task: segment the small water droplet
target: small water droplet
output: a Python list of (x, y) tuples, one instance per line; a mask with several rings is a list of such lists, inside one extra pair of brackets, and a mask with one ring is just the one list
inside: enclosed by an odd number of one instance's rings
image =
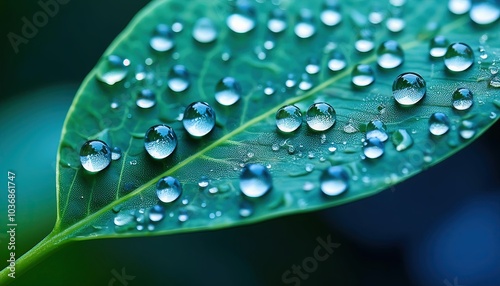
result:
[(395, 9), (391, 9), (391, 12), (389, 17), (387, 18), (386, 23), (386, 28), (390, 31), (394, 33), (396, 33), (400, 32), (404, 29), (406, 25), (406, 21), (404, 19), (402, 14), (402, 10), (399, 8)]
[(112, 149), (111, 158), (114, 162), (115, 161), (120, 159), (122, 154), (122, 152), (120, 148), (119, 147), (115, 147)]
[(264, 166), (259, 164), (247, 164), (242, 170), (240, 177), (240, 184), (239, 182), (241, 192), (246, 196), (255, 198), (260, 197), (267, 193), (272, 187), (272, 179), (268, 169)]
[(348, 189), (349, 185), (349, 176), (347, 172), (344, 167), (340, 166), (331, 166), (323, 171), (320, 177), (320, 188), (323, 193), (329, 196), (335, 196), (339, 195), (343, 193)]
[(429, 130), (431, 134), (438, 136), (440, 136), (448, 132), (450, 128), (450, 122), (448, 117), (446, 114), (439, 112), (435, 112), (437, 113), (433, 113), (429, 119)]
[(275, 89), (272, 82), (267, 82), (266, 85), (263, 90), (264, 94), (269, 96), (274, 94), (275, 93)]
[(366, 129), (366, 137), (367, 139), (372, 138), (378, 138), (380, 141), (385, 142), (388, 138), (386, 127), (386, 126), (382, 121), (378, 120), (372, 120), (367, 124)]
[(332, 145), (328, 147), (328, 151), (331, 153), (333, 153), (338, 149), (333, 145)]
[(239, 215), (242, 217), (248, 217), (252, 215), (254, 211), (253, 207), (249, 202), (243, 201), (240, 204), (239, 211)]
[(173, 129), (169, 126), (162, 124), (150, 127), (146, 132), (145, 137), (145, 143), (144, 145), (146, 150), (151, 157), (155, 159), (163, 159), (169, 156), (175, 149), (177, 145), (177, 137)]
[(274, 151), (278, 151), (280, 148), (279, 144), (275, 143), (273, 143), (272, 146), (272, 150)]
[(413, 139), (409, 133), (404, 129), (397, 129), (392, 135), (392, 142), (397, 151), (403, 151), (407, 149), (413, 145)]
[(466, 13), (470, 10), (471, 6), (471, 0), (449, 0), (448, 3), (448, 8), (450, 12), (457, 15), (461, 15)]
[(305, 74), (302, 74), (301, 80), (298, 86), (300, 90), (305, 91), (306, 91), (312, 88), (313, 86), (312, 80), (310, 78), (307, 73), (303, 73)]
[[(280, 108), (276, 113), (276, 124), (279, 130), (283, 132), (292, 132), (296, 130), (301, 126), (302, 122), (302, 114), (300, 110), (297, 106), (293, 105), (288, 105)], [(279, 150), (279, 147), (276, 143), (276, 145)]]
[(404, 106), (410, 106), (415, 104), (423, 98), (426, 93), (426, 82), (420, 75), (416, 73), (408, 72), (399, 75), (394, 81), (392, 86), (393, 96), (396, 101), (400, 104)]
[(285, 86), (288, 88), (292, 88), (296, 86), (297, 82), (295, 78), (294, 74), (288, 74), (287, 76), (287, 80), (285, 82)]
[(314, 184), (312, 182), (306, 181), (303, 186), (303, 190), (308, 192), (309, 191), (313, 190), (314, 188)]
[(459, 88), (454, 91), (454, 92), (452, 96), (452, 103), (453, 107), (457, 110), (466, 110), (470, 108), (472, 106), (473, 102), (473, 95), (471, 91), (467, 88)]
[(492, 111), (492, 113), (491, 111), (489, 117), (490, 119), (494, 119), (498, 116), (497, 115), (496, 113)]
[(374, 159), (378, 158), (383, 155), (384, 151), (384, 143), (377, 138), (376, 137), (372, 137), (365, 140), (363, 148), (363, 152), (366, 157), (370, 159)]
[(274, 33), (280, 33), (284, 31), (287, 27), (286, 16), (285, 12), (281, 9), (277, 8), (274, 8), (270, 13), (269, 19), (267, 23), (267, 26), (270, 31)]
[(214, 23), (211, 19), (204, 17), (202, 17), (195, 22), (192, 33), (193, 38), (197, 41), (201, 43), (210, 43), (216, 40), (218, 35), (218, 32)]
[(430, 56), (434, 58), (438, 58), (443, 57), (446, 53), (449, 43), (448, 39), (444, 36), (440, 35), (436, 35), (430, 42), (429, 51)]
[(235, 33), (246, 33), (250, 32), (254, 28), (256, 24), (256, 19), (255, 21), (256, 14), (254, 6), (251, 5), (249, 1), (239, 0), (234, 7), (234, 9), (231, 14), (227, 17), (226, 22), (227, 26)]
[(91, 140), (84, 143), (81, 148), (80, 153), (80, 161), (83, 167), (88, 171), (92, 173), (96, 173), (106, 168), (110, 164), (111, 160), (111, 150), (105, 142), (98, 140)]
[(312, 130), (319, 131), (324, 131), (332, 127), (336, 120), (336, 112), (334, 108), (329, 104), (325, 102), (319, 102), (311, 105), (308, 109), (306, 115), (306, 121), (308, 125)]
[(472, 121), (468, 120), (464, 120), (460, 123), (459, 128), (459, 133), (462, 138), (467, 140), (473, 138), (476, 133), (476, 127), (474, 123)]
[(153, 222), (158, 222), (162, 220), (164, 218), (165, 214), (165, 210), (163, 206), (159, 205), (154, 205), (149, 211), (149, 216), (148, 214), (149, 220), (151, 220)]
[(158, 25), (157, 25), (153, 35), (151, 39), (150, 40), (150, 46), (156, 51), (161, 52), (165, 52), (171, 50), (174, 46), (175, 42), (174, 41), (174, 35), (171, 29), (168, 25), (164, 24), (160, 24)]
[(125, 227), (131, 225), (135, 225), (135, 223), (134, 216), (129, 214), (123, 213), (118, 213), (114, 218), (114, 224), (119, 227)]
[(366, 53), (371, 51), (373, 50), (375, 45), (374, 42), (374, 37), (373, 32), (369, 29), (360, 29), (355, 45), (356, 50), (362, 53)]
[(317, 58), (313, 57), (311, 57), (308, 62), (305, 68), (305, 71), (309, 74), (311, 75), (316, 74), (320, 71), (320, 66)]
[(190, 83), (190, 78), (189, 73), (185, 66), (181, 65), (174, 65), (171, 69), (169, 73), (168, 80), (168, 86), (172, 91), (176, 92), (180, 92), (184, 91), (189, 87)]
[(191, 135), (195, 137), (200, 137), (204, 136), (210, 132), (214, 128), (216, 119), (216, 115), (214, 109), (204, 102), (193, 102), (185, 109), (182, 121), (184, 127), (187, 132)]
[(120, 106), (119, 102), (115, 101), (113, 101), (112, 103), (111, 101), (110, 107), (113, 109), (118, 109)]
[(371, 84), (375, 81), (375, 76), (373, 70), (370, 65), (364, 64), (357, 64), (353, 69), (352, 74), (352, 78), (351, 80), (354, 85), (359, 87), (363, 87), (367, 86)]
[(137, 160), (132, 160), (128, 163), (133, 166), (137, 165)]
[(472, 7), (470, 11), (470, 16), (471, 20), (477, 24), (482, 25), (488, 25), (493, 23), (499, 19), (500, 15), (500, 3), (497, 1), (476, 1)]
[(136, 105), (141, 108), (147, 109), (153, 107), (156, 103), (156, 97), (154, 92), (150, 89), (143, 89), (138, 92), (136, 100)]
[(310, 9), (304, 8), (302, 9), (301, 9), (295, 26), (294, 29), (295, 34), (300, 38), (304, 39), (312, 37), (316, 32), (316, 28), (314, 22), (313, 13)]
[(492, 77), (489, 83), (490, 86), (493, 87), (497, 88), (500, 87), (500, 75), (495, 75), (497, 76)]
[(499, 69), (498, 68), (497, 66), (491, 65), (489, 68), (489, 70), (491, 74), (491, 75), (495, 75), (497, 74)]
[(455, 72), (459, 72), (464, 71), (470, 67), (471, 67), (474, 61), (474, 55), (472, 49), (467, 44), (461, 43), (452, 43), (448, 48), (444, 56), (444, 64), (450, 71)]
[(181, 222), (187, 222), (185, 221), (189, 220), (189, 216), (187, 212), (188, 211), (182, 210), (180, 212), (179, 210), (178, 221)]
[(162, 202), (166, 203), (170, 203), (174, 201), (180, 197), (182, 193), (182, 187), (179, 181), (175, 178), (168, 176), (169, 177), (164, 177), (159, 180), (156, 185), (156, 193), (158, 197)]
[(205, 176), (202, 176), (198, 181), (198, 186), (201, 188), (206, 188), (209, 184), (209, 178)]
[(224, 51), (221, 55), (221, 59), (225, 62), (229, 61), (231, 58), (231, 52), (229, 51)]
[(183, 205), (187, 205), (189, 202), (190, 201), (186, 198), (181, 201), (181, 202)]
[(230, 77), (225, 77), (218, 82), (215, 89), (215, 98), (219, 104), (227, 106), (233, 105), (235, 103), (239, 100), (242, 94), (242, 90), (240, 84), (234, 78)]
[(384, 19), (385, 17), (383, 10), (380, 7), (374, 6), (371, 10), (368, 16), (368, 19), (371, 24), (376, 25), (380, 24)]
[(113, 85), (118, 82), (122, 81), (128, 74), (128, 68), (126, 64), (125, 66), (124, 59), (116, 55), (110, 55), (105, 58), (101, 60), (98, 66), (96, 76), (98, 80), (109, 85)]
[(337, 50), (333, 50), (329, 58), (328, 63), (328, 68), (332, 71), (338, 71), (342, 70), (347, 66), (347, 62), (345, 57), (343, 53)]
[(404, 59), (404, 55), (403, 51), (400, 46), (397, 42), (392, 40), (389, 40), (382, 43), (379, 47), (377, 51), (377, 62), (380, 67), (387, 69), (392, 69), (397, 67), (402, 64)]
[(340, 6), (337, 0), (326, 0), (323, 5), (323, 7), (320, 16), (321, 21), (327, 26), (332, 27), (337, 25), (341, 22), (342, 18), (342, 15), (340, 11)]
[(210, 194), (214, 194), (218, 193), (219, 189), (216, 187), (212, 187), (208, 189), (208, 191)]
[(184, 27), (182, 23), (178, 20), (176, 20), (176, 21), (172, 23), (172, 31), (176, 33), (180, 33), (183, 29)]
[(358, 129), (354, 126), (353, 125), (350, 121), (349, 123), (344, 126), (343, 131), (349, 134), (353, 133), (358, 132)]
[(314, 170), (315, 166), (312, 164), (309, 163), (305, 165), (305, 168), (306, 172), (311, 172)]

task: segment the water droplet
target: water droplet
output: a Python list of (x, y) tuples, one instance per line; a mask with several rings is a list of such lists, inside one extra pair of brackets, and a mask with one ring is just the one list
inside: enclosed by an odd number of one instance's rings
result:
[(183, 29), (184, 27), (182, 23), (178, 20), (176, 20), (176, 21), (172, 23), (172, 31), (176, 33), (180, 33)]
[(177, 145), (177, 137), (173, 129), (169, 126), (162, 124), (150, 127), (146, 132), (145, 137), (145, 148), (151, 157), (155, 159), (163, 159), (169, 156), (175, 149)]
[(249, 32), (254, 28), (256, 24), (255, 15), (255, 9), (248, 1), (240, 0), (236, 4), (232, 13), (227, 17), (226, 22), (227, 26), (235, 33), (245, 33)]
[(313, 57), (309, 59), (308, 63), (305, 68), (305, 71), (309, 74), (311, 75), (316, 74), (320, 71), (320, 66), (317, 58)]
[(439, 112), (435, 112), (437, 113), (432, 114), (429, 119), (429, 130), (431, 134), (438, 136), (442, 135), (449, 131), (450, 127), (450, 122), (448, 117), (446, 114)]
[(423, 98), (426, 93), (426, 82), (420, 75), (416, 73), (409, 72), (401, 74), (394, 80), (392, 88), (393, 94), (394, 99), (400, 104), (404, 106), (410, 106), (415, 104)]
[(365, 140), (363, 148), (363, 152), (366, 157), (370, 159), (374, 159), (378, 158), (383, 155), (384, 151), (384, 143), (377, 138), (376, 137), (372, 137)]
[(494, 119), (498, 116), (497, 115), (496, 113), (492, 111), (492, 113), (491, 111), (489, 117), (490, 119)]
[(164, 24), (159, 24), (156, 28), (154, 33), (151, 39), (150, 40), (150, 46), (156, 51), (161, 52), (165, 52), (171, 50), (174, 46), (174, 35), (172, 31), (168, 25)]
[(404, 129), (397, 129), (392, 135), (392, 142), (397, 151), (403, 151), (407, 149), (413, 145), (413, 139), (409, 133)]
[(356, 40), (355, 45), (356, 50), (362, 53), (364, 53), (369, 52), (373, 50), (375, 45), (374, 42), (374, 36), (372, 31), (368, 29), (361, 29), (358, 35)]
[(163, 206), (159, 205), (154, 205), (149, 211), (149, 220), (151, 220), (153, 222), (158, 222), (162, 220), (164, 218), (165, 214), (165, 210)]
[(200, 177), (200, 178), (198, 182), (198, 186), (201, 188), (205, 188), (209, 185), (209, 181), (208, 177), (204, 176)]
[(386, 69), (390, 69), (395, 68), (402, 64), (404, 59), (404, 55), (403, 51), (400, 46), (397, 42), (392, 40), (389, 40), (382, 43), (379, 47), (377, 51), (377, 62), (379, 66)]
[(219, 189), (216, 187), (212, 187), (208, 189), (208, 191), (210, 194), (214, 194), (218, 193)]
[(133, 166), (137, 165), (137, 160), (132, 160), (128, 163)]
[(455, 90), (452, 96), (452, 103), (453, 107), (457, 110), (466, 110), (470, 108), (472, 106), (473, 102), (473, 95), (471, 91), (467, 88), (457, 88), (459, 89)]
[(331, 166), (323, 171), (320, 177), (320, 188), (323, 193), (329, 196), (335, 196), (339, 195), (343, 193), (348, 189), (349, 185), (349, 176), (347, 172), (344, 167), (340, 166)]
[(263, 90), (264, 94), (269, 96), (274, 94), (275, 93), (275, 89), (272, 82), (267, 82), (266, 85)]
[(123, 213), (118, 213), (114, 218), (114, 224), (119, 227), (124, 227), (132, 224), (136, 225), (135, 224), (134, 216), (129, 214)]
[(242, 170), (240, 177), (240, 184), (239, 182), (241, 192), (246, 196), (255, 198), (260, 197), (267, 193), (272, 187), (272, 179), (268, 169), (264, 166), (259, 164), (247, 164)]
[[(301, 126), (302, 122), (302, 114), (300, 110), (297, 106), (293, 105), (288, 105), (280, 108), (276, 113), (276, 124), (279, 129), (283, 132), (292, 132), (296, 130)], [(279, 150), (279, 145), (278, 148)]]
[(234, 78), (230, 77), (225, 77), (218, 82), (215, 89), (215, 98), (219, 104), (227, 106), (233, 105), (235, 103), (239, 100), (242, 94), (242, 90), (240, 84)]
[(349, 134), (353, 133), (358, 132), (358, 129), (354, 126), (353, 125), (350, 121), (349, 123), (344, 126), (343, 131)]
[(181, 92), (186, 90), (189, 86), (190, 85), (189, 74), (185, 66), (181, 65), (174, 65), (171, 69), (169, 73), (168, 80), (168, 86), (172, 91), (177, 92)]
[(156, 187), (156, 193), (158, 197), (162, 202), (166, 203), (170, 203), (174, 201), (180, 197), (182, 193), (182, 188), (180, 182), (175, 178), (169, 176), (167, 177), (162, 178), (157, 182)]
[(279, 33), (283, 31), (287, 28), (286, 15), (284, 11), (278, 8), (276, 8), (271, 11), (268, 22), (267, 21), (267, 26), (270, 31), (274, 33)]
[(406, 22), (402, 16), (400, 9), (395, 10), (397, 11), (392, 11), (391, 15), (387, 18), (386, 23), (386, 28), (390, 31), (394, 33), (396, 33), (400, 32), (405, 28), (406, 24)]
[(216, 119), (216, 115), (214, 110), (207, 103), (203, 102), (193, 102), (185, 109), (182, 122), (185, 129), (189, 134), (195, 137), (200, 137), (204, 136), (210, 132), (214, 128)]
[(472, 49), (467, 44), (461, 43), (452, 43), (448, 48), (444, 56), (444, 64), (450, 71), (455, 72), (459, 72), (464, 71), (470, 67), (471, 67), (474, 61), (474, 55)]
[(324, 131), (332, 127), (336, 120), (336, 112), (334, 108), (329, 104), (325, 102), (319, 102), (311, 105), (308, 109), (306, 115), (306, 121), (308, 125), (312, 130), (319, 131)]
[(187, 212), (185, 210), (181, 210), (179, 213), (178, 217), (178, 221), (181, 222), (187, 222), (185, 221), (189, 220), (189, 216)]
[(231, 58), (231, 52), (226, 50), (227, 51), (224, 51), (221, 55), (221, 59), (225, 62), (229, 61)]
[(118, 82), (122, 81), (128, 74), (128, 69), (127, 65), (125, 65), (124, 61), (121, 57), (114, 55), (110, 55), (101, 60), (98, 66), (96, 76), (98, 80), (109, 85), (113, 85)]
[(115, 147), (112, 149), (111, 158), (114, 162), (115, 161), (120, 159), (122, 154), (122, 152), (120, 148), (119, 147)]
[(245, 201), (244, 201), (240, 203), (239, 214), (242, 217), (248, 217), (253, 214), (253, 206), (249, 203)]
[(489, 83), (490, 86), (492, 87), (496, 87), (496, 88), (500, 87), (500, 76), (497, 75), (497, 76), (492, 77)]
[(384, 13), (381, 8), (375, 6), (375, 7), (372, 8), (368, 16), (368, 21), (374, 25), (377, 25), (381, 23), (384, 19), (385, 17)]
[(461, 15), (466, 13), (470, 10), (471, 6), (471, 0), (449, 0), (448, 3), (448, 8), (450, 12), (457, 15)]
[(308, 9), (304, 8), (300, 10), (300, 11), (297, 22), (294, 28), (294, 31), (296, 35), (300, 38), (304, 39), (312, 37), (316, 32), (316, 28), (314, 24), (313, 12)]
[(148, 89), (143, 89), (138, 92), (136, 101), (136, 105), (141, 108), (147, 109), (153, 107), (156, 103), (156, 98), (155, 94), (152, 90)]
[(491, 65), (489, 68), (489, 70), (491, 74), (491, 75), (495, 75), (497, 74), (499, 69), (498, 68), (497, 66)]
[(275, 143), (273, 143), (272, 146), (272, 150), (274, 151), (278, 151), (280, 148), (279, 144)]
[(292, 74), (288, 74), (287, 77), (287, 81), (286, 79), (285, 86), (288, 88), (292, 88), (296, 86), (297, 82), (294, 75)]
[(358, 64), (353, 68), (352, 75), (352, 83), (356, 86), (360, 87), (364, 87), (369, 85), (373, 83), (375, 80), (375, 76), (371, 66), (370, 66), (366, 64)]
[(192, 33), (192, 35), (195, 40), (201, 43), (209, 43), (214, 41), (217, 39), (218, 33), (216, 27), (214, 23), (211, 19), (204, 17), (199, 19), (195, 22)]
[(313, 190), (314, 188), (314, 184), (312, 182), (306, 181), (303, 186), (303, 190), (308, 192), (309, 191)]
[(310, 78), (307, 73), (303, 73), (305, 74), (302, 74), (301, 81), (298, 86), (300, 90), (305, 91), (306, 91), (312, 88), (313, 86), (312, 80)]
[(333, 50), (328, 61), (328, 68), (332, 71), (338, 71), (342, 70), (347, 66), (347, 62), (345, 57), (343, 53), (337, 50)]
[(330, 145), (332, 146), (329, 146), (328, 150), (330, 153), (334, 153), (337, 149), (334, 145)]
[(448, 40), (445, 36), (439, 35), (430, 40), (429, 55), (434, 58), (439, 58), (444, 56), (449, 45), (449, 41)]
[(372, 138), (378, 138), (380, 141), (385, 142), (388, 138), (387, 132), (386, 130), (386, 126), (382, 121), (378, 120), (372, 120), (367, 124), (366, 129), (366, 137), (367, 139)]
[(470, 16), (471, 20), (477, 24), (482, 25), (486, 25), (491, 24), (498, 20), (500, 16), (500, 3), (497, 1), (477, 1), (472, 7), (470, 11)]
[(327, 26), (332, 27), (337, 25), (341, 22), (342, 18), (342, 14), (340, 12), (340, 6), (337, 0), (326, 0), (323, 5), (323, 8), (321, 12), (320, 17), (321, 21)]
[(471, 139), (476, 133), (476, 128), (475, 124), (471, 121), (467, 120), (464, 120), (460, 123), (459, 128), (459, 133), (462, 138), (468, 140), (466, 139)]
[(306, 172), (310, 172), (309, 173), (313, 171), (315, 167), (313, 164), (308, 163), (308, 164), (305, 165), (305, 168)]
[(80, 161), (83, 167), (88, 171), (92, 173), (98, 172), (106, 168), (110, 164), (111, 160), (111, 150), (105, 142), (98, 140), (91, 140), (84, 143), (81, 148), (80, 153)]

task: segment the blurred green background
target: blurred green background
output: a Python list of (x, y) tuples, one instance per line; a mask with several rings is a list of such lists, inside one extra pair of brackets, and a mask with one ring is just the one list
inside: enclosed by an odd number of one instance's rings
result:
[[(478, 285), (500, 285), (500, 152), (498, 147), (500, 128), (497, 123), (493, 128), (469, 147), (437, 166), (401, 184), (374, 197), (328, 210), (276, 219), (254, 225), (210, 232), (127, 239), (115, 239), (77, 242), (64, 247), (27, 273), (15, 279), (14, 285), (238, 285), (281, 285), (283, 273), (313, 254), (319, 236), (324, 239), (330, 234), (333, 242), (342, 244), (326, 261), (320, 263), (300, 285), (447, 285)], [(7, 256), (5, 227), (7, 215), (7, 170), (16, 172), (17, 200), (17, 255), (24, 253), (50, 232), (55, 220), (55, 179), (56, 151), (63, 120), (79, 84), (95, 64), (105, 49), (139, 9), (149, 2), (144, 0), (128, 1), (69, 1), (25, 44), (21, 44), (16, 55), (7, 37), (9, 31), (21, 35), (23, 17), (30, 18), (41, 9), (36, 1), (6, 0), (0, 2), (1, 35), (0, 76), (0, 168), (4, 187), (0, 201), (0, 265), (5, 267)], [(135, 279), (122, 283), (115, 279), (114, 271), (121, 273), (122, 269)]]

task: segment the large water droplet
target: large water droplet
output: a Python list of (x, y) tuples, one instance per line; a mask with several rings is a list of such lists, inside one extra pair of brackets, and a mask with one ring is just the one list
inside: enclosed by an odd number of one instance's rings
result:
[(431, 134), (438, 136), (442, 135), (449, 131), (450, 127), (450, 122), (448, 117), (446, 114), (439, 112), (435, 112), (437, 113), (432, 114), (429, 119), (429, 130)]
[(156, 103), (156, 97), (154, 92), (150, 89), (143, 89), (138, 92), (136, 101), (136, 105), (141, 108), (147, 109), (153, 107)]
[(302, 122), (302, 114), (300, 110), (297, 106), (293, 105), (288, 105), (280, 108), (276, 113), (276, 124), (279, 129), (283, 132), (292, 132), (296, 130), (301, 126)]
[(110, 55), (101, 60), (98, 66), (96, 75), (97, 79), (109, 85), (113, 85), (118, 82), (122, 81), (128, 74), (128, 65), (126, 65), (127, 61), (118, 56), (114, 55)]
[(378, 158), (383, 155), (384, 151), (384, 143), (374, 136), (373, 138), (369, 138), (365, 140), (363, 148), (363, 152), (366, 157), (370, 159), (374, 159)]
[(473, 95), (471, 91), (467, 88), (457, 88), (459, 89), (455, 90), (452, 96), (452, 104), (455, 109), (460, 110), (466, 110), (470, 108), (472, 106), (473, 102)]
[(149, 220), (151, 220), (153, 222), (158, 222), (162, 220), (164, 218), (165, 214), (165, 210), (163, 206), (159, 205), (154, 205), (149, 211)]
[(227, 17), (226, 22), (227, 26), (235, 33), (246, 33), (251, 31), (255, 27), (256, 23), (255, 17), (256, 15), (255, 9), (249, 2), (244, 0), (239, 0), (236, 4), (232, 13)]
[(165, 203), (169, 203), (174, 201), (180, 197), (182, 192), (182, 187), (179, 181), (175, 178), (169, 176), (167, 177), (162, 178), (157, 182), (156, 187), (156, 193), (158, 197), (161, 201)]
[(336, 120), (336, 112), (334, 108), (329, 104), (325, 102), (319, 102), (311, 105), (308, 109), (306, 115), (306, 120), (308, 125), (312, 130), (319, 131), (324, 131), (332, 127)]
[(449, 45), (449, 41), (448, 40), (445, 36), (439, 35), (430, 40), (429, 55), (434, 58), (439, 58), (444, 56)]
[(474, 61), (474, 55), (472, 49), (467, 44), (461, 43), (452, 43), (448, 48), (444, 56), (444, 64), (450, 71), (455, 72), (459, 72), (464, 71), (470, 67), (471, 67)]
[(409, 133), (404, 129), (397, 129), (392, 135), (392, 142), (397, 151), (403, 151), (407, 149), (413, 145), (413, 139)]
[(402, 64), (404, 59), (404, 55), (403, 51), (400, 46), (397, 42), (392, 40), (389, 40), (382, 43), (379, 47), (377, 51), (377, 62), (379, 66), (386, 69), (390, 69), (395, 68)]
[(426, 84), (424, 79), (419, 75), (415, 73), (409, 72), (401, 74), (394, 80), (392, 88), (393, 94), (394, 99), (400, 104), (404, 106), (410, 106), (415, 104), (423, 98), (426, 93)]
[(120, 159), (122, 154), (122, 152), (120, 148), (119, 147), (115, 147), (112, 149), (111, 158), (114, 162), (115, 161)]
[(165, 158), (171, 154), (175, 149), (177, 145), (177, 137), (173, 129), (169, 126), (162, 124), (150, 127), (146, 132), (145, 137), (145, 148), (151, 157), (155, 159), (161, 159)]
[(239, 183), (241, 192), (246, 196), (255, 198), (260, 197), (266, 194), (272, 187), (272, 179), (271, 175), (266, 167), (262, 165), (258, 164), (248, 164), (244, 166), (240, 175), (240, 181)]
[(230, 77), (225, 77), (218, 82), (215, 89), (215, 98), (219, 104), (227, 106), (232, 105), (237, 102), (240, 98), (242, 94), (241, 86), (234, 78)]
[(457, 15), (461, 15), (466, 13), (470, 10), (471, 4), (471, 0), (449, 0), (448, 3), (448, 8), (450, 12)]
[(269, 19), (267, 23), (267, 26), (270, 31), (274, 33), (279, 33), (283, 31), (287, 28), (286, 16), (285, 12), (281, 9), (277, 8), (274, 8), (270, 13)]
[(111, 150), (105, 142), (98, 140), (91, 140), (84, 143), (81, 148), (80, 153), (80, 161), (83, 167), (88, 171), (94, 173), (98, 172), (106, 168), (110, 164), (111, 160)]
[(470, 11), (470, 16), (471, 20), (477, 24), (482, 25), (486, 25), (491, 24), (498, 20), (500, 16), (500, 2), (488, 0), (486, 1), (477, 1), (472, 7)]
[(373, 83), (375, 80), (375, 76), (373, 70), (370, 65), (364, 64), (358, 64), (353, 68), (352, 75), (352, 83), (356, 86), (360, 87), (364, 87), (369, 85)]
[(337, 0), (326, 0), (323, 5), (323, 8), (321, 12), (320, 17), (321, 21), (327, 26), (331, 26), (330, 27), (338, 25), (341, 21), (342, 19), (342, 15), (340, 11), (340, 6)]
[(338, 71), (342, 70), (347, 66), (347, 62), (345, 57), (343, 53), (337, 50), (333, 50), (328, 61), (328, 68), (332, 71)]
[(218, 33), (217, 29), (214, 23), (211, 19), (204, 17), (199, 19), (195, 22), (192, 33), (192, 35), (195, 40), (201, 43), (209, 43), (214, 41), (217, 39)]
[(340, 166), (331, 166), (323, 171), (320, 177), (320, 188), (323, 193), (329, 196), (335, 196), (339, 195), (343, 193), (348, 189), (349, 185), (349, 176), (347, 172), (344, 167)]
[(151, 39), (150, 40), (150, 46), (155, 50), (159, 52), (165, 52), (171, 50), (174, 46), (175, 42), (174, 41), (174, 34), (168, 25), (163, 24), (159, 24), (156, 28), (154, 33)]
[(308, 9), (305, 8), (301, 9), (295, 26), (294, 29), (295, 34), (300, 38), (304, 38), (303, 39), (312, 37), (316, 32), (316, 28), (314, 23), (313, 12)]
[(207, 103), (203, 102), (193, 102), (186, 108), (184, 114), (182, 122), (184, 127), (189, 134), (195, 137), (200, 137), (204, 136), (210, 132), (214, 128), (216, 119), (216, 115), (214, 110)]
[(168, 86), (172, 91), (176, 92), (180, 92), (184, 91), (188, 88), (190, 84), (189, 73), (185, 66), (183, 65), (174, 65), (171, 69), (168, 76)]
[(367, 139), (372, 138), (378, 138), (380, 141), (385, 142), (388, 138), (387, 132), (386, 130), (386, 126), (382, 121), (378, 120), (372, 120), (367, 124), (366, 129), (366, 137)]
[(355, 47), (357, 51), (364, 53), (369, 52), (373, 50), (375, 45), (374, 42), (374, 37), (373, 32), (369, 29), (364, 28), (360, 30), (355, 43)]

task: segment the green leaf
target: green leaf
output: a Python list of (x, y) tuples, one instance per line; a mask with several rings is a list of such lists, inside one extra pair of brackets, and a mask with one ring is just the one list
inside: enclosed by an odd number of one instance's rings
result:
[[(238, 34), (227, 28), (226, 18), (238, 5), (233, 1), (154, 1), (141, 11), (119, 37), (115, 40), (83, 83), (75, 98), (63, 128), (58, 160), (58, 215), (55, 230), (42, 245), (57, 244), (67, 241), (110, 237), (145, 236), (213, 229), (251, 223), (279, 216), (331, 207), (372, 195), (414, 175), (453, 154), (471, 142), (498, 119), (500, 96), (497, 79), (489, 70), (499, 58), (500, 32), (497, 22), (484, 27), (472, 23), (468, 15), (456, 16), (447, 11), (446, 2), (407, 2), (403, 8), (406, 25), (403, 31), (395, 33), (387, 30), (385, 24), (370, 25), (367, 17), (373, 5), (364, 1), (351, 1), (341, 5), (343, 20), (339, 25), (328, 27), (319, 21), (324, 1), (284, 1), (279, 6), (285, 13), (288, 26), (284, 33), (272, 34), (266, 27), (270, 12), (275, 6), (269, 1), (250, 2), (256, 10), (256, 27), (248, 33)], [(287, 134), (277, 131), (275, 113), (283, 105), (296, 104), (304, 113), (312, 103), (325, 101), (336, 109), (336, 122), (332, 128), (321, 132), (311, 130), (304, 121), (297, 131)], [(441, 60), (429, 57), (429, 41), (437, 34), (446, 36), (451, 42), (465, 42), (474, 50), (474, 66), (462, 72), (448, 72)], [(385, 40), (397, 40), (404, 52), (404, 63), (395, 69), (383, 69), (377, 66), (376, 51), (361, 53), (353, 49), (357, 36), (366, 24), (373, 30), (375, 49)], [(205, 101), (216, 110), (217, 120), (214, 130), (201, 139), (191, 138), (184, 129), (180, 118), (185, 107), (194, 101)], [(111, 147), (121, 147), (122, 156), (101, 172), (90, 174), (83, 169), (79, 161), (80, 148), (89, 139), (101, 139)], [(176, 151), (164, 160), (153, 160), (144, 149), (144, 134), (150, 126), (166, 123), (175, 130), (178, 140)], [(408, 107), (399, 106), (391, 95), (394, 78), (404, 72), (416, 72), (426, 80), (427, 94), (418, 104)], [(270, 171), (273, 188), (261, 198), (248, 198), (240, 192), (239, 179), (242, 167), (250, 163), (262, 164)], [(373, 119), (385, 123), (389, 137), (382, 156), (376, 159), (364, 158), (363, 146), (367, 125)], [(320, 176), (329, 166), (340, 166), (347, 172), (349, 188), (339, 196), (327, 196), (320, 190)], [(227, 107), (217, 103), (214, 97), (216, 83), (226, 76), (234, 77), (241, 85), (243, 95), (236, 104)], [(158, 24), (171, 25), (178, 20), (183, 30), (174, 33), (174, 49), (158, 53), (148, 44)], [(160, 203), (154, 186), (164, 176), (173, 176), (181, 182), (183, 191), (181, 197), (172, 203)], [(216, 42), (200, 43), (193, 39), (192, 31), (196, 21), (203, 16), (212, 20), (218, 32)], [(190, 87), (184, 92), (173, 92), (167, 85), (170, 68), (177, 64), (184, 65), (190, 73)], [(300, 82), (310, 59), (319, 63), (320, 72), (309, 76), (314, 87), (305, 91), (284, 86), (290, 73)], [(351, 72), (354, 66), (361, 63), (370, 65), (375, 73), (375, 82), (367, 87), (355, 87), (351, 82)], [(293, 32), (300, 13), (305, 7), (312, 12), (315, 35), (302, 40)], [(469, 110), (459, 112), (452, 108), (452, 93), (459, 87), (468, 87), (474, 93), (474, 103)], [(449, 116), (451, 129), (441, 137), (429, 134), (429, 118), (436, 111)], [(108, 59), (112, 55), (128, 60), (119, 72), (126, 73), (125, 79), (115, 78), (106, 83), (98, 79), (109, 68)], [(153, 89), (157, 101), (155, 107), (143, 109), (136, 105), (137, 93), (144, 88)], [(327, 66), (332, 49), (346, 55), (347, 68), (332, 73)], [(158, 203), (165, 208), (165, 218), (157, 223), (148, 221), (148, 212)], [(408, 136), (412, 138), (411, 146), (399, 152), (395, 147)], [(460, 136), (463, 126), (476, 131), (470, 140)], [(124, 226), (115, 226), (114, 219), (118, 216), (131, 220)], [(197, 183), (203, 175), (210, 179), (209, 187), (202, 188)], [(269, 83), (276, 90), (270, 96), (263, 91)], [(249, 216), (241, 215), (241, 208), (253, 210)], [(393, 133), (403, 128), (407, 133)]]

